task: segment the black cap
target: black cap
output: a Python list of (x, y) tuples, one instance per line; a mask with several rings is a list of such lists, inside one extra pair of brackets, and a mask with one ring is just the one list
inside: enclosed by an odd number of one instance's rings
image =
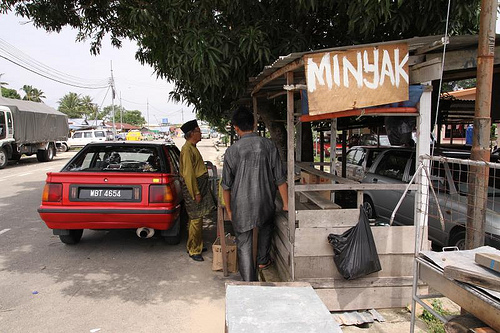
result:
[(181, 129), (185, 134), (193, 130), (198, 127), (199, 127), (197, 122), (196, 120), (192, 120), (185, 123), (181, 126)]

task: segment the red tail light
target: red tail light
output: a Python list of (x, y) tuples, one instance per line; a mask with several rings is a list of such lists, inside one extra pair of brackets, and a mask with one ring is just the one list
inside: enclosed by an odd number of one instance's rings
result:
[(149, 189), (149, 202), (152, 203), (164, 203), (173, 202), (174, 200), (174, 194), (170, 185), (171, 184), (167, 184), (165, 185), (151, 185)]
[(62, 201), (62, 192), (63, 187), (62, 184), (56, 183), (49, 183), (45, 185), (42, 196), (42, 201), (45, 202), (58, 202)]

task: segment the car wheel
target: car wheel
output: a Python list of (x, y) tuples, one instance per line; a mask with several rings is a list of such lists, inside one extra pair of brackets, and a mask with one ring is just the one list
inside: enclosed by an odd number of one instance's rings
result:
[(376, 214), (374, 205), (371, 199), (367, 196), (365, 196), (363, 202), (363, 208), (365, 211), (369, 219), (373, 219), (376, 218)]
[(6, 167), (8, 161), (7, 156), (6, 150), (5, 149), (0, 147), (0, 169), (2, 169)]
[(164, 236), (165, 242), (168, 245), (176, 245), (180, 243), (181, 237), (180, 230), (179, 233), (177, 235), (173, 236)]
[(83, 233), (83, 229), (76, 229), (72, 230), (69, 230), (69, 235), (59, 235), (60, 241), (66, 244), (73, 245), (79, 243), (80, 239), (81, 240)]
[(67, 145), (68, 144), (64, 144), (64, 142), (61, 146), (61, 151), (63, 152), (67, 152), (69, 149)]
[(451, 246), (455, 246), (460, 250), (465, 250), (465, 231), (459, 231), (459, 232), (454, 234), (451, 238), (449, 244)]

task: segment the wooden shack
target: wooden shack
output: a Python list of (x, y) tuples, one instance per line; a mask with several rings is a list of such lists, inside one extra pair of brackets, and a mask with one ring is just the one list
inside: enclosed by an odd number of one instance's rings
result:
[[(440, 54), (444, 41), (439, 37), (429, 37), (375, 44), (333, 48), (325, 50), (291, 54), (279, 59), (251, 81), (254, 110), (258, 113), (260, 100), (277, 98), (286, 93), (287, 105), (287, 166), (289, 183), (289, 212), (277, 214), (273, 253), (281, 278), (285, 281), (310, 282), (330, 311), (378, 308), (403, 307), (411, 302), (415, 254), (417, 249), (428, 249), (426, 210), (428, 196), (428, 180), (422, 175), (417, 176), (416, 184), (409, 189), (417, 191), (415, 206), (415, 218), (421, 227), (419, 231), (413, 226), (371, 226), (383, 270), (349, 282), (339, 274), (333, 260), (333, 251), (327, 239), (330, 233), (341, 233), (358, 222), (359, 209), (346, 209), (333, 202), (335, 194), (341, 191), (356, 191), (358, 207), (363, 204), (363, 191), (379, 189), (404, 191), (406, 185), (363, 184), (335, 175), (335, 158), (330, 164), (330, 173), (319, 171), (317, 163), (301, 161), (301, 153), (294, 143), (301, 141), (301, 122), (327, 119), (331, 120), (331, 147), (336, 147), (336, 132), (339, 124), (346, 128), (355, 115), (356, 121), (385, 116), (411, 116), (416, 118), (417, 136), (416, 149), (418, 157), (430, 153), (431, 105), (433, 90), (432, 81), (439, 80), (442, 70), (452, 73), (465, 69), (468, 61), (475, 61), (477, 54), (473, 45), (478, 41), (476, 36), (461, 36), (451, 40), (445, 68)], [(415, 104), (409, 105), (405, 103), (409, 98), (409, 85), (419, 85), (422, 92)], [(294, 182), (299, 171), (307, 177), (322, 177), (322, 182)], [(297, 102), (305, 92), (307, 96), (308, 111)]]

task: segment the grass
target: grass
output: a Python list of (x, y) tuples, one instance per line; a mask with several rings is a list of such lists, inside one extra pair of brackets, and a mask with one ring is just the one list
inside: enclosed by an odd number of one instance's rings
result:
[[(444, 324), (437, 318), (428, 311), (425, 308), (420, 316), (420, 317), (427, 325), (429, 333), (445, 333)], [(449, 315), (455, 314), (444, 309), (441, 301), (437, 299), (433, 299), (431, 304), (432, 308), (439, 314), (444, 317), (451, 316)]]

